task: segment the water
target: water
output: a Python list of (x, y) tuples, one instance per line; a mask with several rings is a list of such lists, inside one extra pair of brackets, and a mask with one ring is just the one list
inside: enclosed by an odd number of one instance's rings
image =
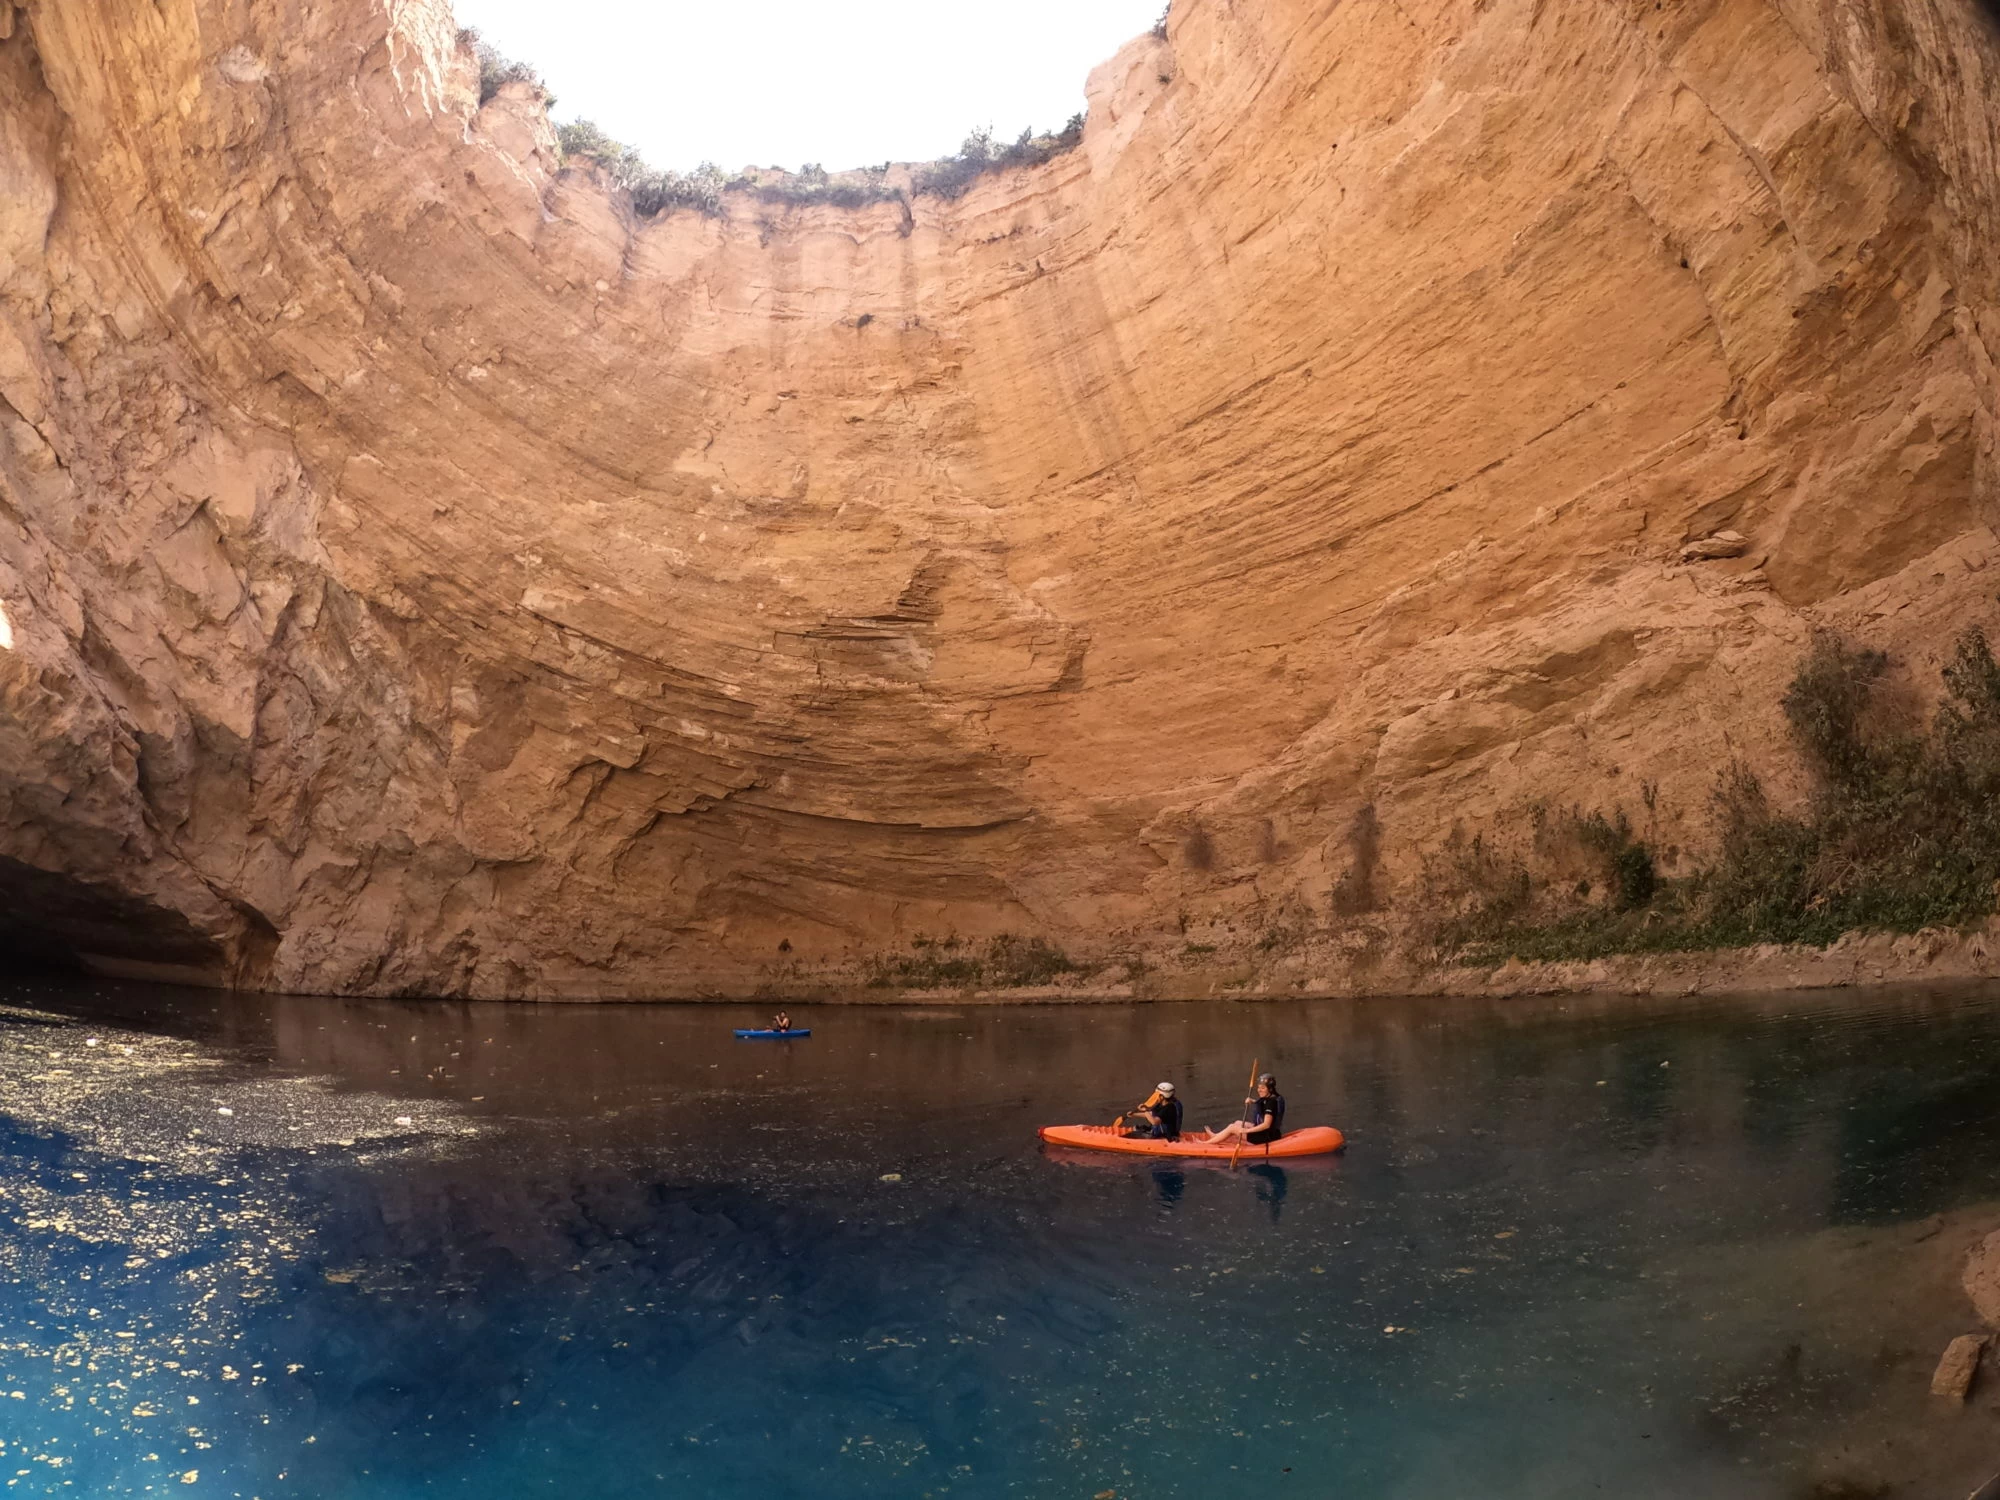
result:
[[(1660, 1004), (1630, 1000), (795, 1011), (810, 1042), (736, 1043), (729, 1028), (763, 1018), (733, 1007), (526, 1008), (242, 998), (17, 982), (0, 991), (0, 1476), (13, 1494), (362, 1497), (1213, 1496), (1253, 1489), (1298, 1497), (1865, 1496), (1885, 1477), (1959, 1495), (2000, 1464), (2000, 1422), (1986, 1397), (1960, 1415), (1923, 1394), (1931, 1362), (1971, 1315), (1952, 1284), (1967, 1239), (2000, 1222), (2000, 990), (1958, 988)], [(1353, 1143), (1342, 1158), (1240, 1169), (1042, 1152), (1035, 1124), (1106, 1118), (1172, 1077), (1200, 1121), (1231, 1116), (1253, 1055), (1281, 1077), (1293, 1124), (1339, 1123)]]

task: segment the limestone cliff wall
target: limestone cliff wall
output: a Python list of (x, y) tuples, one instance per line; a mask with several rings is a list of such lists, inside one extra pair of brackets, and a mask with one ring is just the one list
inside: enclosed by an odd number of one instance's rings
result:
[[(0, 886), (10, 938), (286, 989), (503, 995), (730, 993), (837, 972), (926, 934), (1041, 934), (1086, 959), (1181, 946), (1188, 932), (1332, 934), (1269, 959), (1271, 983), (1325, 986), (1407, 912), (1422, 851), (1538, 798), (1626, 808), (1670, 857), (1703, 848), (1714, 771), (1734, 755), (1787, 775), (1777, 696), (1812, 623), (1838, 623), (1892, 650), (1917, 681), (1963, 623), (1998, 616), (1995, 351), (2000, 351), (2000, 47), (1970, 0), (1178, 0), (1165, 41), (1142, 37), (1093, 74), (1083, 146), (1041, 167), (983, 178), (966, 196), (845, 210), (732, 199), (724, 216), (639, 219), (588, 170), (563, 169), (535, 102), (506, 94), (482, 107), (445, 0), (0, 0)], [(1684, 562), (1688, 545), (1731, 530), (1741, 555)]]

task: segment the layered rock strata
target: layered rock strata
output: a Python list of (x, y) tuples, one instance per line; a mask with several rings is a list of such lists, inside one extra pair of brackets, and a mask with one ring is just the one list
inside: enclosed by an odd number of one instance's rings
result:
[(1851, 629), (1921, 684), (1962, 625), (1998, 619), (1995, 355), (2000, 339), (2000, 47), (1970, 0), (1265, 0), (1178, 0), (1165, 39), (1140, 38), (1093, 74), (1083, 145), (1042, 167), (984, 177), (967, 194), (843, 209), (732, 198), (723, 215), (640, 218), (588, 168), (562, 166), (538, 103), (517, 86), (484, 105), (443, 0), (0, 0), (0, 887), (11, 941), (220, 982), (297, 990), (519, 996), (741, 993), (847, 973), (926, 934), (1042, 936), (1087, 966), (1219, 934), (1314, 933), (1311, 950), (1245, 948), (1270, 986), (1325, 987), (1394, 940), (1427, 848), (1539, 799), (1625, 809), (1672, 862), (1708, 845), (1708, 788), (1731, 757), (1795, 783), (1777, 698), (1814, 623)]

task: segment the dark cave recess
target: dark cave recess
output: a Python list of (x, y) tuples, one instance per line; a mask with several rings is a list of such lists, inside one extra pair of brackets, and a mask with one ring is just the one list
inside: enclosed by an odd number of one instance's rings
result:
[(229, 962), (223, 946), (194, 927), (184, 916), (114, 891), (0, 856), (0, 972), (80, 970), (122, 977), (211, 984), (225, 981)]

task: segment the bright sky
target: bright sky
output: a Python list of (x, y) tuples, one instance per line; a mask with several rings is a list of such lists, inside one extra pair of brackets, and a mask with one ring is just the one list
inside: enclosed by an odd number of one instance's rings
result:
[(475, 27), (504, 54), (534, 65), (557, 97), (555, 119), (590, 118), (615, 138), (634, 144), (654, 166), (685, 170), (707, 159), (727, 168), (819, 164), (834, 170), (894, 160), (927, 160), (955, 151), (970, 129), (986, 125), (1010, 140), (1026, 126), (1055, 131), (1084, 106), (1083, 87), (1088, 70), (1155, 23), (1162, 0), (801, 0), (454, 0), (459, 25)]

